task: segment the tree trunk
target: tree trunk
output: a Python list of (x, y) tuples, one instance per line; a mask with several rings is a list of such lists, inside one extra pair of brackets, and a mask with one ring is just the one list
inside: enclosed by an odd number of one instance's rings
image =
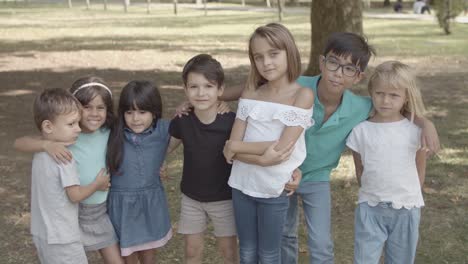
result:
[(124, 10), (126, 14), (128, 11), (129, 6), (130, 4), (130, 0), (123, 0), (124, 4)]
[(71, 8), (72, 8), (72, 0), (68, 0), (68, 7)]
[(244, 6), (245, 6), (245, 0), (241, 0), (241, 5)]
[(268, 8), (271, 8), (271, 4), (270, 0), (266, 0), (266, 4)]
[(310, 17), (311, 25), (311, 49), (308, 67), (304, 74), (307, 75), (315, 75), (320, 73), (318, 62), (319, 55), (322, 55), (326, 41), (329, 35), (334, 32), (352, 32), (362, 34), (363, 30), (362, 25), (362, 0), (312, 0)]
[(383, 5), (385, 7), (391, 6), (390, 5), (390, 0), (384, 0)]
[(204, 14), (206, 17), (207, 15), (207, 0), (203, 0)]
[(282, 0), (277, 0), (278, 10), (278, 18), (280, 22), (283, 20), (283, 9)]
[(177, 0), (173, 0), (174, 8), (174, 15), (176, 15), (177, 17), (178, 11), (178, 1)]
[(86, 9), (89, 10), (90, 10), (90, 0), (86, 0)]
[(104, 5), (104, 10), (107, 11), (108, 10), (107, 1), (108, 0), (105, 0), (103, 1)]
[(151, 8), (151, 0), (147, 0), (147, 14), (150, 14)]

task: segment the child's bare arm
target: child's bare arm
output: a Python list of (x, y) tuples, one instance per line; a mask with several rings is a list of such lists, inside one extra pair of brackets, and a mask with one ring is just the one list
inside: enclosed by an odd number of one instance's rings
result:
[(100, 190), (104, 191), (108, 189), (110, 185), (109, 181), (110, 179), (108, 174), (105, 169), (101, 169), (95, 179), (91, 184), (84, 186), (76, 185), (70, 186), (65, 188), (68, 196), (70, 200), (74, 203), (78, 203), (92, 195), (96, 191)]
[[(238, 118), (236, 118), (233, 125), (231, 132), (230, 138), (226, 143), (230, 141), (242, 141), (242, 140), (244, 136), (247, 124), (247, 122), (242, 120)], [(227, 162), (232, 165), (233, 159), (236, 153), (230, 148), (229, 144), (226, 144), (223, 150), (223, 153), (225, 157)]]
[(361, 178), (363, 171), (363, 167), (361, 158), (360, 154), (353, 150), (352, 151), (355, 168), (356, 175), (359, 187), (361, 187)]
[(416, 154), (416, 164), (419, 180), (421, 188), (424, 186), (425, 177), (426, 167), (426, 151), (423, 149), (419, 149)]
[(14, 148), (19, 151), (31, 153), (44, 151), (48, 153), (57, 163), (69, 163), (72, 159), (72, 155), (70, 151), (65, 147), (72, 144), (75, 142), (56, 142), (45, 140), (38, 136), (25, 136), (16, 139), (14, 143)]
[(177, 138), (171, 136), (168, 147), (166, 153), (167, 154), (169, 154), (173, 152), (180, 144), (182, 142), (181, 139), (177, 139)]
[[(421, 136), (421, 140), (422, 148), (425, 149), (427, 148), (429, 150), (429, 154), (431, 155), (439, 151), (440, 149), (440, 143), (439, 138), (436, 127), (435, 126), (432, 121), (424, 117), (422, 117), (414, 116), (414, 122), (416, 125), (422, 129)], [(411, 120), (411, 113), (407, 113), (405, 117)]]
[(271, 166), (279, 164), (283, 162), (288, 159), (292, 153), (294, 149), (294, 144), (291, 142), (288, 146), (281, 150), (277, 151), (276, 152), (275, 148), (278, 142), (273, 142), (261, 155), (255, 154), (250, 154), (240, 153), (235, 155), (235, 159), (246, 163), (253, 164), (261, 166)]
[(244, 89), (244, 87), (243, 85), (240, 85), (236, 86), (232, 86), (228, 88), (225, 88), (222, 95), (219, 97), (217, 98), (221, 101), (234, 101), (239, 99), (243, 93)]

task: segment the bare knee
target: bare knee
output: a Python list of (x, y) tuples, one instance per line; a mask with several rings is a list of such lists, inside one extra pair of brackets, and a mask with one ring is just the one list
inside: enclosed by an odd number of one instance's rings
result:
[(226, 237), (218, 238), (218, 244), (219, 250), (224, 260), (224, 264), (231, 264), (238, 263), (238, 253), (237, 240), (236, 236), (232, 236), (234, 237)]
[(100, 253), (103, 259), (105, 264), (124, 264), (124, 261), (122, 257), (121, 256), (119, 247), (116, 244), (110, 246), (99, 250)]
[(185, 255), (186, 263), (201, 263), (204, 246), (203, 243), (194, 243), (190, 241), (186, 241), (185, 246)]

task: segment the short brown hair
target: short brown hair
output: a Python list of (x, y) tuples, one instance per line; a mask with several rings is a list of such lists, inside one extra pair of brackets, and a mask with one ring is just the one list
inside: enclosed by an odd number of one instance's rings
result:
[(70, 113), (81, 110), (81, 106), (78, 100), (71, 94), (67, 91), (63, 89), (57, 88), (51, 89), (46, 89), (39, 95), (35, 98), (33, 110), (35, 123), (38, 129), (42, 132), (42, 125), (43, 121), (47, 120), (54, 121), (57, 116)]
[(208, 81), (212, 82), (216, 82), (218, 89), (222, 86), (224, 82), (224, 72), (222, 67), (220, 63), (210, 55), (206, 54), (199, 54), (190, 59), (185, 65), (182, 72), (182, 77), (185, 87), (187, 84), (188, 74), (192, 72), (202, 74)]
[(270, 23), (266, 25), (258, 27), (251, 35), (249, 41), (249, 57), (251, 66), (247, 83), (247, 88), (257, 88), (267, 82), (259, 73), (255, 65), (255, 60), (253, 56), (252, 47), (253, 40), (258, 37), (264, 38), (271, 46), (281, 50), (286, 50), (288, 78), (289, 82), (295, 81), (301, 74), (301, 63), (300, 54), (294, 40), (293, 36), (287, 28), (281, 24), (277, 23)]
[(359, 67), (361, 72), (364, 72), (366, 68), (371, 57), (376, 54), (375, 49), (370, 45), (368, 43), (366, 38), (360, 35), (354, 33), (348, 32), (335, 32), (330, 35), (327, 40), (324, 51), (324, 55), (325, 57), (331, 52), (338, 56), (346, 57), (351, 56), (352, 63)]

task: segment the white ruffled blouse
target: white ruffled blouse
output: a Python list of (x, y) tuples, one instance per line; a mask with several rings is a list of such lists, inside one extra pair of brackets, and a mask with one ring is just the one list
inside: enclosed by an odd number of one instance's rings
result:
[(247, 125), (244, 136), (243, 141), (247, 142), (274, 141), (279, 139), (283, 131), (286, 126), (302, 126), (304, 130), (296, 142), (294, 149), (289, 159), (280, 164), (266, 167), (246, 163), (236, 160), (234, 162), (228, 184), (233, 188), (237, 189), (250, 196), (261, 198), (270, 198), (280, 196), (283, 191), (285, 185), (291, 178), (292, 172), (301, 165), (306, 156), (306, 148), (304, 135), (304, 131), (315, 123), (312, 118), (313, 108), (309, 109), (305, 109), (283, 104), (249, 99), (240, 99), (237, 114), (237, 118), (246, 121)]

